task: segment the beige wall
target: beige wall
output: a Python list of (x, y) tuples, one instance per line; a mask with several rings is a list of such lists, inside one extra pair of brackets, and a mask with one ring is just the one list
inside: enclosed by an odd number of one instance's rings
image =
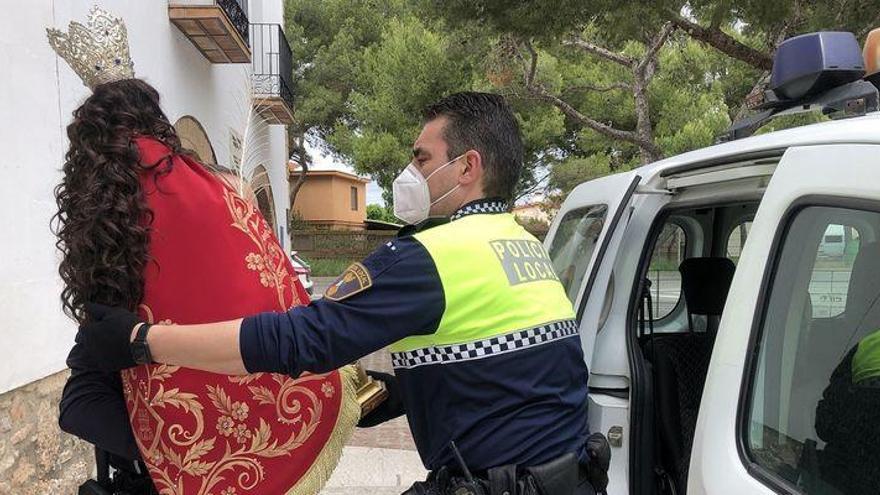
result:
[[(305, 182), (297, 195), (294, 205), (294, 210), (306, 221), (314, 223), (330, 225), (335, 228), (356, 227), (361, 228), (366, 217), (366, 184), (363, 180), (336, 173), (313, 172), (308, 174)], [(351, 209), (351, 187), (357, 188), (357, 211)]]
[(94, 467), (94, 450), (90, 445), (60, 431), (58, 427), (58, 406), (64, 383), (69, 375), (69, 371), (63, 371), (0, 395), (0, 493), (21, 495), (74, 494), (77, 487), (92, 475)]
[(216, 165), (217, 161), (212, 145), (201, 123), (193, 116), (186, 115), (180, 118), (174, 125), (176, 131), (183, 147), (195, 152), (202, 163)]

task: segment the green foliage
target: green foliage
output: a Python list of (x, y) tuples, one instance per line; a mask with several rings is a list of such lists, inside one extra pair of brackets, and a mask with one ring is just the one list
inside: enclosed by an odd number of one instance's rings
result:
[[(780, 37), (818, 30), (850, 30), (862, 35), (877, 22), (871, 12), (880, 12), (880, 0), (831, 0), (822, 2), (745, 0), (734, 2), (723, 0), (537, 0), (529, 3), (492, 0), (286, 0), (286, 31), (294, 52), (294, 88), (297, 122), (294, 127), (359, 172), (370, 176), (383, 188), (386, 204), (391, 204), (391, 182), (410, 159), (410, 146), (420, 130), (422, 108), (447, 94), (465, 89), (504, 93), (517, 115), (524, 136), (526, 170), (519, 186), (520, 192), (548, 186), (556, 198), (583, 181), (638, 166), (644, 158), (637, 143), (598, 132), (550, 101), (536, 97), (524, 83), (530, 57), (524, 43), (529, 40), (538, 55), (534, 84), (588, 118), (630, 134), (638, 130), (632, 69), (566, 43), (576, 36), (615, 52), (638, 60), (665, 23), (681, 15), (767, 57)], [(658, 52), (656, 69), (647, 86), (651, 141), (664, 157), (711, 145), (741, 111), (743, 100), (763, 74), (755, 65), (731, 57), (679, 29)], [(772, 121), (762, 132), (816, 120), (814, 116)], [(535, 171), (549, 171), (549, 185), (538, 184)]]
[(381, 221), (391, 223), (399, 224), (400, 220), (396, 218), (391, 208), (382, 206), (377, 204), (370, 204), (366, 206), (367, 214), (367, 218), (373, 220)]
[(608, 175), (614, 172), (611, 165), (613, 159), (607, 154), (601, 153), (597, 153), (583, 157), (573, 157), (560, 162), (555, 165), (550, 180), (550, 185), (552, 188), (567, 192), (582, 182)]
[[(713, 144), (715, 140), (731, 123), (730, 103), (741, 100), (757, 78), (757, 72), (729, 59), (719, 62), (719, 57), (712, 49), (678, 34), (660, 51), (657, 72), (648, 89), (654, 140), (666, 157)], [(570, 104), (596, 119), (622, 129), (634, 129), (636, 125), (634, 103), (631, 92), (625, 89), (595, 90), (591, 88), (607, 88), (617, 82), (632, 83), (632, 78), (621, 65), (574, 51), (557, 49), (562, 81), (560, 93)], [(565, 194), (579, 183), (611, 173), (628, 170), (640, 164), (639, 151), (634, 144), (609, 138), (590, 129), (568, 123), (572, 146), (552, 168), (550, 186)], [(633, 42), (625, 48), (624, 53), (639, 56), (644, 47)], [(571, 90), (579, 87), (590, 88), (580, 92)]]
[(770, 121), (756, 131), (755, 135), (759, 135), (780, 130), (828, 121), (830, 118), (818, 112), (812, 112), (812, 113), (789, 115), (776, 118)]
[(690, 6), (695, 16), (705, 24), (713, 22), (728, 24), (738, 21), (744, 23), (744, 31), (750, 34), (759, 34), (772, 33), (785, 23), (796, 21), (796, 25), (792, 35), (821, 30), (842, 30), (862, 34), (872, 23), (876, 24), (876, 13), (880, 3), (876, 0), (824, 0), (820, 2), (806, 2), (799, 0), (782, 0), (771, 2), (763, 0), (738, 0), (734, 2), (723, 0), (693, 0), (686, 2), (678, 0), (666, 3), (674, 9), (684, 5)]
[(460, 44), (437, 28), (424, 25), (409, 3), (402, 0), (286, 0), (287, 33), (293, 46), (297, 124), (314, 142), (319, 143), (343, 162), (350, 163), (358, 173), (371, 175), (385, 191), (386, 200), (390, 200), (390, 186), (393, 179), (409, 161), (411, 144), (419, 132), (421, 108), (445, 94), (471, 87), (471, 72)]
[[(662, 69), (655, 78), (650, 89), (654, 125), (655, 139), (667, 157), (713, 144), (718, 136), (731, 125), (730, 104), (739, 105), (735, 102), (741, 99), (758, 77), (755, 70), (739, 70), (742, 63), (727, 59), (724, 64), (718, 63), (719, 57), (712, 50), (689, 38), (680, 37), (667, 45), (659, 56)], [(735, 90), (730, 90), (730, 85), (737, 85)]]
[[(286, 20), (288, 37), (293, 45), (297, 128), (341, 161), (351, 164), (358, 173), (371, 176), (382, 188), (386, 203), (391, 204), (391, 182), (411, 159), (411, 145), (421, 128), (421, 112), (429, 104), (450, 93), (466, 90), (501, 91), (488, 79), (485, 65), (496, 40), (483, 30), (470, 26), (446, 27), (442, 21), (430, 22), (431, 17), (416, 4), (399, 0), (286, 0)], [(529, 123), (526, 142), (527, 160), (520, 187), (522, 191), (534, 185), (533, 168), (544, 164), (546, 152), (558, 146), (564, 130), (561, 113), (544, 105), (512, 101), (520, 121)]]
[(387, 194), (394, 178), (409, 162), (411, 145), (421, 128), (421, 113), (424, 108), (444, 95), (469, 88), (471, 68), (466, 57), (458, 56), (456, 48), (450, 39), (429, 29), (413, 16), (388, 20), (378, 42), (364, 49), (358, 74), (359, 88), (351, 93), (348, 103), (351, 120), (337, 125), (335, 135), (329, 137), (329, 141), (341, 153), (351, 158), (354, 167), (359, 173), (372, 175)]
[(353, 263), (359, 261), (355, 259), (341, 258), (315, 258), (308, 261), (313, 277), (335, 277), (339, 275)]
[(423, 7), (429, 15), (445, 17), (450, 25), (457, 25), (474, 22), (495, 33), (517, 32), (525, 36), (533, 37), (550, 36), (567, 32), (579, 24), (586, 23), (593, 16), (609, 5), (609, 1), (581, 0), (545, 0), (525, 2), (515, 2), (495, 0), (422, 0)]
[(297, 211), (291, 211), (288, 227), (288, 231), (291, 232), (308, 228), (309, 223), (305, 221), (301, 213)]

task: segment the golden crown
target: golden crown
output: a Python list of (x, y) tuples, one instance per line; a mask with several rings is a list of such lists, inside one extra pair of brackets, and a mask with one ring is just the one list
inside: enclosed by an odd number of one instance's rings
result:
[(71, 21), (67, 34), (54, 28), (46, 29), (50, 45), (71, 67), (81, 79), (86, 86), (92, 89), (101, 84), (127, 79), (134, 78), (133, 62), (130, 57), (126, 27), (122, 20), (95, 6), (91, 11), (86, 25)]

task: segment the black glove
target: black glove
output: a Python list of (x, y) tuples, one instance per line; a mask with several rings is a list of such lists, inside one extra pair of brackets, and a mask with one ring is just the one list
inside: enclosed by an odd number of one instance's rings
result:
[(359, 421), (358, 426), (363, 428), (376, 426), (380, 424), (403, 415), (405, 411), (401, 396), (397, 379), (394, 375), (370, 370), (366, 370), (367, 375), (376, 380), (383, 382), (388, 393), (388, 397)]
[(137, 315), (125, 309), (112, 307), (87, 302), (86, 307), (87, 321), (80, 326), (77, 340), (82, 343), (87, 354), (100, 370), (107, 372), (117, 371), (135, 366), (135, 361), (131, 351), (131, 332), (136, 325), (143, 322)]
[(586, 449), (589, 456), (589, 460), (587, 472), (589, 480), (597, 494), (605, 494), (609, 480), (608, 475), (612, 453), (610, 445), (605, 437), (602, 433), (596, 432), (587, 437)]

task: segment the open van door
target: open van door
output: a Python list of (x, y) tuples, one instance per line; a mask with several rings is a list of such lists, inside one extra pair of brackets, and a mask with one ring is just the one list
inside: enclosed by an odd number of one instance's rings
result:
[[(690, 463), (688, 494), (876, 493), (880, 480), (875, 453), (880, 439), (880, 366), (860, 366), (859, 359), (879, 361), (880, 353), (861, 355), (880, 339), (880, 144), (842, 144), (795, 147), (785, 151), (762, 199), (735, 274), (720, 325), (703, 394)], [(828, 242), (843, 243), (831, 250)]]
[(641, 179), (634, 170), (593, 180), (578, 186), (569, 194), (555, 218), (545, 242), (545, 248), (549, 253), (555, 269), (574, 307), (579, 325), (580, 336), (587, 366), (591, 365), (598, 322), (594, 318), (584, 319), (585, 314), (598, 314), (599, 310), (588, 313), (588, 306), (600, 306), (604, 300), (610, 272), (601, 278), (598, 271), (607, 255), (616, 253), (615, 241), (619, 242), (621, 226), (629, 216), (627, 212), (632, 197)]

